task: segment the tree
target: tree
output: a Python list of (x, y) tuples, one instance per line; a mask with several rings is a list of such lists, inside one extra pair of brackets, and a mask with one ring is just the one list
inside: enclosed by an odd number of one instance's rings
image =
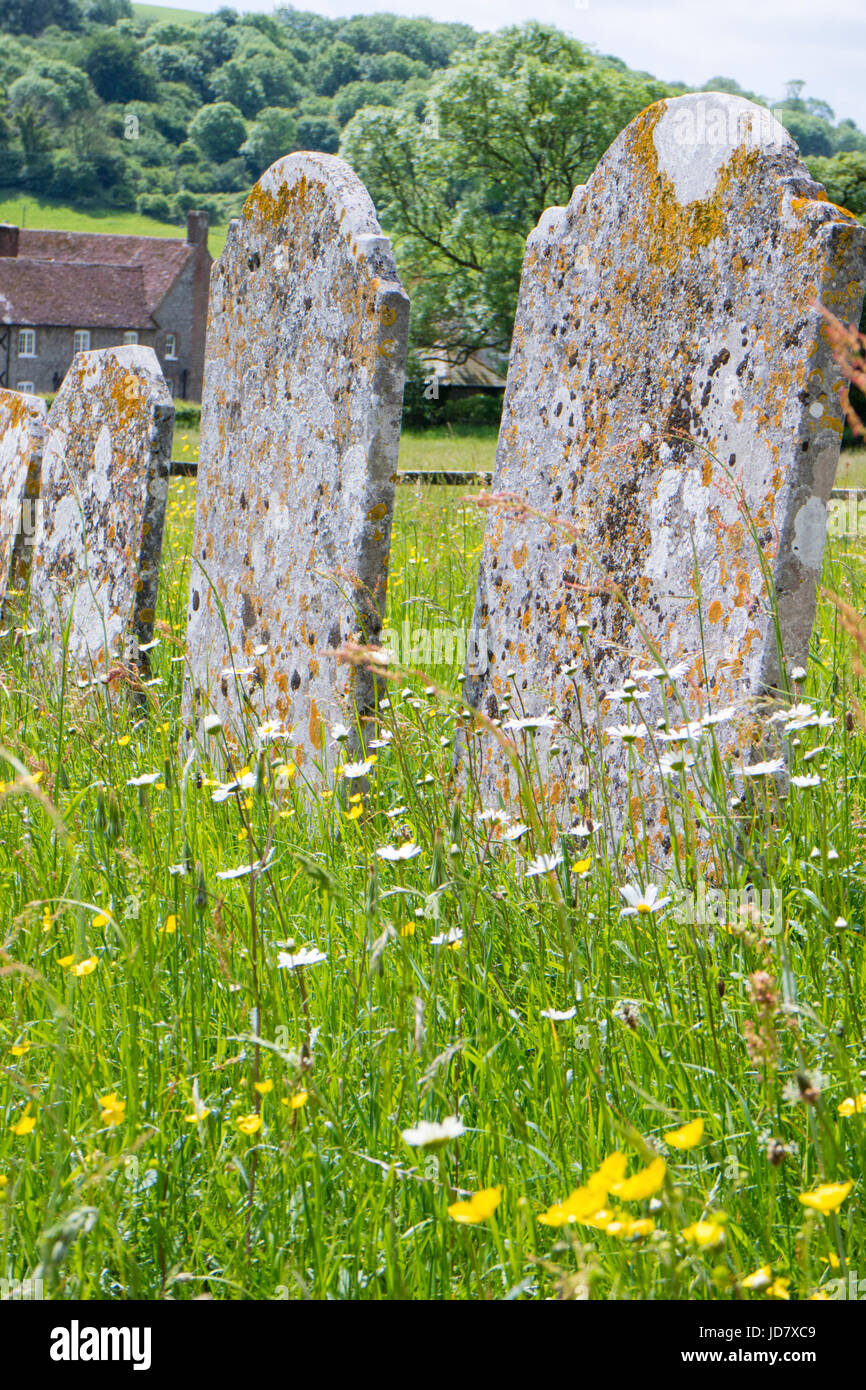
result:
[(81, 11), (77, 0), (0, 0), (0, 30), (15, 34), (38, 35), (51, 24), (64, 29), (79, 29), (81, 24)]
[(246, 129), (241, 113), (236, 106), (226, 101), (203, 106), (190, 125), (189, 137), (208, 158), (218, 163), (235, 158), (246, 136)]
[(311, 79), (312, 85), (315, 91), (331, 96), (343, 85), (361, 79), (362, 75), (357, 54), (348, 44), (336, 41), (323, 51), (312, 64)]
[(823, 184), (830, 200), (862, 218), (866, 215), (866, 153), (859, 151), (837, 153), (833, 158), (814, 157), (807, 160), (808, 167), (814, 178)]
[(130, 35), (112, 29), (95, 33), (89, 42), (84, 55), (83, 66), (99, 96), (106, 102), (153, 99), (156, 94), (156, 75), (142, 60), (134, 38)]
[(362, 109), (345, 128), (341, 150), (369, 187), (383, 224), (393, 237), (402, 274), (413, 286), (413, 340), (420, 345), (438, 342), (469, 349), (487, 347), (506, 353), (510, 341), (525, 239), (547, 206), (567, 203), (575, 186), (585, 181), (615, 136), (643, 108), (666, 93), (666, 86), (605, 64), (576, 40), (534, 23), (483, 37), (434, 80), (425, 103), (406, 99), (396, 108)]
[(336, 153), (339, 148), (340, 136), (338, 128), (329, 117), (312, 114), (303, 114), (299, 116), (297, 127), (296, 148), (302, 150), (317, 151), (327, 153)]
[(296, 147), (298, 127), (292, 112), (284, 108), (268, 107), (260, 111), (240, 151), (245, 159), (254, 178), (258, 178), (260, 174), (279, 158)]

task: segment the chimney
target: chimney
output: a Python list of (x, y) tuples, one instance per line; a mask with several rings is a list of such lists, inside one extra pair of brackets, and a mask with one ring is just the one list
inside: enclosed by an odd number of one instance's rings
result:
[(19, 229), (16, 225), (0, 223), (0, 258), (14, 258), (18, 256), (19, 238)]
[(187, 243), (191, 245), (202, 244), (207, 247), (209, 223), (209, 214), (205, 211), (197, 211), (189, 210), (187, 214)]

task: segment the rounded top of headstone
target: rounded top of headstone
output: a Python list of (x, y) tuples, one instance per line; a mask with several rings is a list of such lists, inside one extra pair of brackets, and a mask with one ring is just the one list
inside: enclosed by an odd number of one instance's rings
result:
[(368, 238), (385, 246), (391, 245), (383, 236), (370, 195), (353, 169), (339, 157), (316, 152), (294, 152), (279, 159), (263, 173), (244, 204), (244, 215), (249, 221), (256, 211), (266, 220), (279, 221), (289, 193), (303, 183), (322, 185), (328, 201), (333, 204), (341, 230), (349, 242), (359, 243), (361, 250), (375, 250), (383, 247), (367, 244)]
[(797, 157), (797, 144), (769, 110), (739, 96), (717, 92), (690, 93), (661, 103), (664, 108), (653, 129), (653, 140), (660, 170), (671, 179), (679, 202), (683, 205), (709, 197), (714, 191), (720, 171), (738, 148), (776, 154), (788, 153)]

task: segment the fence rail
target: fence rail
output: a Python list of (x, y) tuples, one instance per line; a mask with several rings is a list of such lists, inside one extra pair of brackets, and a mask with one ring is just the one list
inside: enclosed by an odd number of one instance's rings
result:
[[(418, 484), (464, 486), (489, 485), (492, 476), (490, 472), (438, 470), (399, 470), (394, 481), (398, 484)], [(195, 477), (197, 473), (197, 464), (190, 461), (172, 460), (170, 472), (172, 477)]]

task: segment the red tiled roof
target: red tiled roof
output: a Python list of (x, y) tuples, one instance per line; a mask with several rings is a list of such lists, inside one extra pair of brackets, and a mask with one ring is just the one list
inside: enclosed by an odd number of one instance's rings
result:
[(45, 230), (21, 228), (19, 234), (18, 256), (42, 261), (71, 263), (94, 266), (141, 267), (145, 300), (148, 313), (153, 311), (175, 280), (186, 262), (194, 253), (194, 247), (182, 239)]
[(0, 322), (17, 325), (66, 325), (125, 329), (154, 328), (146, 296), (144, 269), (141, 264), (78, 264), (73, 261), (49, 261), (20, 257), (0, 258)]

